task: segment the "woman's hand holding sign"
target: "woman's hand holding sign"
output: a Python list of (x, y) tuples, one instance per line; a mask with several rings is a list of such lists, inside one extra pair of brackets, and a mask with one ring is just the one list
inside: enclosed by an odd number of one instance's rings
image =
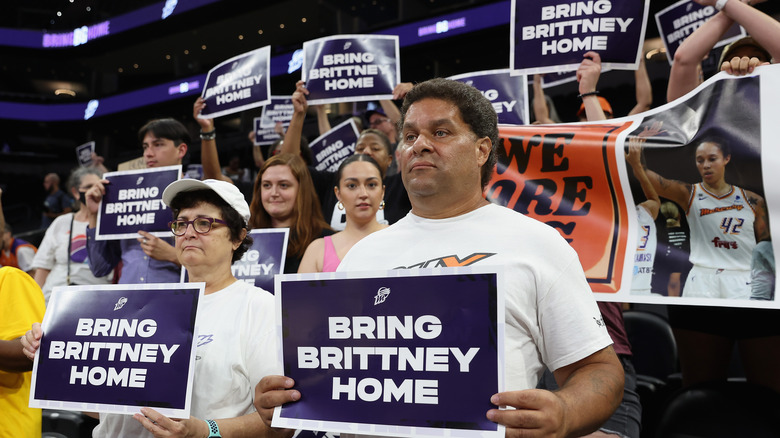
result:
[(140, 244), (142, 249), (146, 255), (154, 259), (164, 261), (170, 261), (180, 266), (175, 248), (167, 242), (145, 231), (138, 231), (139, 236), (137, 239)]

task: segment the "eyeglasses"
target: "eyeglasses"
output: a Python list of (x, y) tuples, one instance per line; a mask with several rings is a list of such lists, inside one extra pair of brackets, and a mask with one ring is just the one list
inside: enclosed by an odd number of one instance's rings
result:
[(387, 118), (377, 118), (372, 121), (368, 122), (371, 127), (375, 127), (378, 126), (383, 123), (389, 121), (389, 119)]
[(200, 234), (207, 234), (212, 228), (214, 222), (224, 225), (228, 225), (225, 221), (218, 219), (207, 217), (198, 217), (190, 221), (178, 220), (172, 221), (168, 224), (173, 234), (177, 236), (181, 236), (185, 234), (189, 224), (192, 224), (194, 230)]

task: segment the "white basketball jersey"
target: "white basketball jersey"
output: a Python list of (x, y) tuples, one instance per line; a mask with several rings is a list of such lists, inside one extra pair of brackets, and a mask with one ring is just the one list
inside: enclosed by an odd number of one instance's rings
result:
[(634, 265), (632, 285), (632, 292), (642, 292), (649, 293), (651, 288), (651, 283), (657, 244), (657, 235), (655, 222), (647, 210), (643, 206), (636, 206), (638, 225), (638, 231), (637, 244)]
[(719, 198), (708, 192), (698, 183), (693, 186), (687, 216), (690, 228), (690, 261), (695, 265), (718, 269), (743, 270), (750, 270), (752, 251), (756, 245), (754, 229), (755, 212), (749, 203), (743, 189), (733, 185), (730, 192)]

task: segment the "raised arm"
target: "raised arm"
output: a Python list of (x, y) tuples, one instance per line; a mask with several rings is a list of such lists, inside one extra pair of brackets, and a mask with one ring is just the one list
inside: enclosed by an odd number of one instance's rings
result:
[[(768, 51), (773, 58), (780, 59), (780, 23), (770, 16), (751, 6), (751, 4), (759, 3), (762, 1), (743, 2), (739, 0), (728, 0), (723, 8), (721, 12), (744, 27), (749, 35), (753, 37), (762, 47)], [(714, 6), (717, 0), (693, 0), (702, 5), (709, 6)]]
[(702, 60), (722, 37), (729, 28), (733, 25), (734, 21), (723, 12), (719, 12), (697, 29), (682, 42), (675, 53), (669, 76), (667, 91), (667, 101), (672, 101), (691, 91), (701, 83), (700, 72), (700, 64)]
[(323, 135), (332, 129), (329, 119), (324, 105), (316, 105), (315, 108), (317, 116), (319, 135)]
[(601, 70), (601, 66), (600, 55), (592, 50), (583, 55), (583, 60), (577, 70), (576, 74), (579, 85), (579, 92), (584, 105), (587, 118), (588, 121), (606, 120), (606, 116), (603, 111), (599, 101), (596, 87), (598, 82)]
[(639, 204), (648, 211), (653, 220), (657, 218), (660, 208), (660, 199), (656, 191), (646, 173), (641, 160), (641, 147), (645, 140), (644, 138), (638, 136), (629, 138), (628, 147), (628, 152), (626, 155), (626, 160), (631, 167), (636, 178), (639, 182), (646, 199), (646, 200)]
[(652, 95), (652, 86), (647, 71), (644, 56), (640, 56), (640, 62), (638, 68), (635, 72), (635, 87), (636, 105), (631, 110), (628, 115), (634, 115), (649, 110), (651, 107), (653, 98)]
[(300, 154), (300, 145), (305, 117), (308, 107), (306, 96), (309, 92), (305, 87), (303, 80), (296, 83), (296, 89), (292, 96), (292, 101), (294, 108), (294, 112), (292, 118), (285, 134), (280, 153)]
[(765, 201), (762, 197), (755, 193), (750, 191), (745, 191), (749, 201), (755, 212), (754, 230), (756, 242), (771, 240), (768, 215)]
[(200, 117), (201, 111), (206, 105), (205, 100), (200, 96), (195, 102), (193, 106), (193, 116), (200, 126), (201, 138), (201, 160), (203, 171), (203, 179), (215, 179), (233, 183), (230, 178), (222, 174), (215, 137), (215, 129), (213, 119), (205, 118)]
[[(692, 185), (681, 181), (667, 179), (659, 174), (647, 168), (646, 162), (642, 154), (643, 146), (647, 138), (653, 137), (665, 132), (662, 128), (662, 122), (655, 122), (650, 125), (646, 125), (641, 132), (636, 136), (642, 140), (639, 144), (634, 146), (639, 146), (638, 159), (641, 168), (640, 172), (644, 173), (647, 177), (653, 189), (658, 196), (671, 200), (681, 207), (683, 211), (687, 213), (689, 200), (692, 189)], [(628, 152), (631, 153), (631, 147)]]
[(536, 122), (540, 124), (551, 124), (556, 123), (549, 116), (549, 109), (546, 101), (546, 97), (542, 85), (542, 75), (536, 74), (533, 77), (533, 109)]

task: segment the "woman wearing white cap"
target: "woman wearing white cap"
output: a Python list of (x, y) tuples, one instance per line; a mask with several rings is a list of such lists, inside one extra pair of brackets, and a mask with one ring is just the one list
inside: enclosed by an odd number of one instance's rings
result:
[[(173, 182), (164, 191), (163, 200), (172, 210), (174, 218), (170, 225), (175, 238), (175, 247), (179, 261), (187, 269), (190, 282), (205, 282), (205, 296), (199, 305), (200, 319), (197, 345), (191, 416), (184, 420), (169, 419), (150, 408), (144, 408), (136, 415), (101, 414), (100, 423), (93, 432), (94, 437), (166, 436), (177, 437), (246, 437), (264, 435), (269, 431), (253, 408), (253, 389), (263, 376), (281, 373), (281, 364), (277, 357), (273, 296), (268, 292), (238, 280), (232, 275), (231, 265), (243, 255), (253, 241), (248, 236), (249, 207), (238, 189), (225, 181), (184, 179)], [(25, 353), (32, 358), (39, 345), (40, 329), (39, 325), (24, 336)]]

